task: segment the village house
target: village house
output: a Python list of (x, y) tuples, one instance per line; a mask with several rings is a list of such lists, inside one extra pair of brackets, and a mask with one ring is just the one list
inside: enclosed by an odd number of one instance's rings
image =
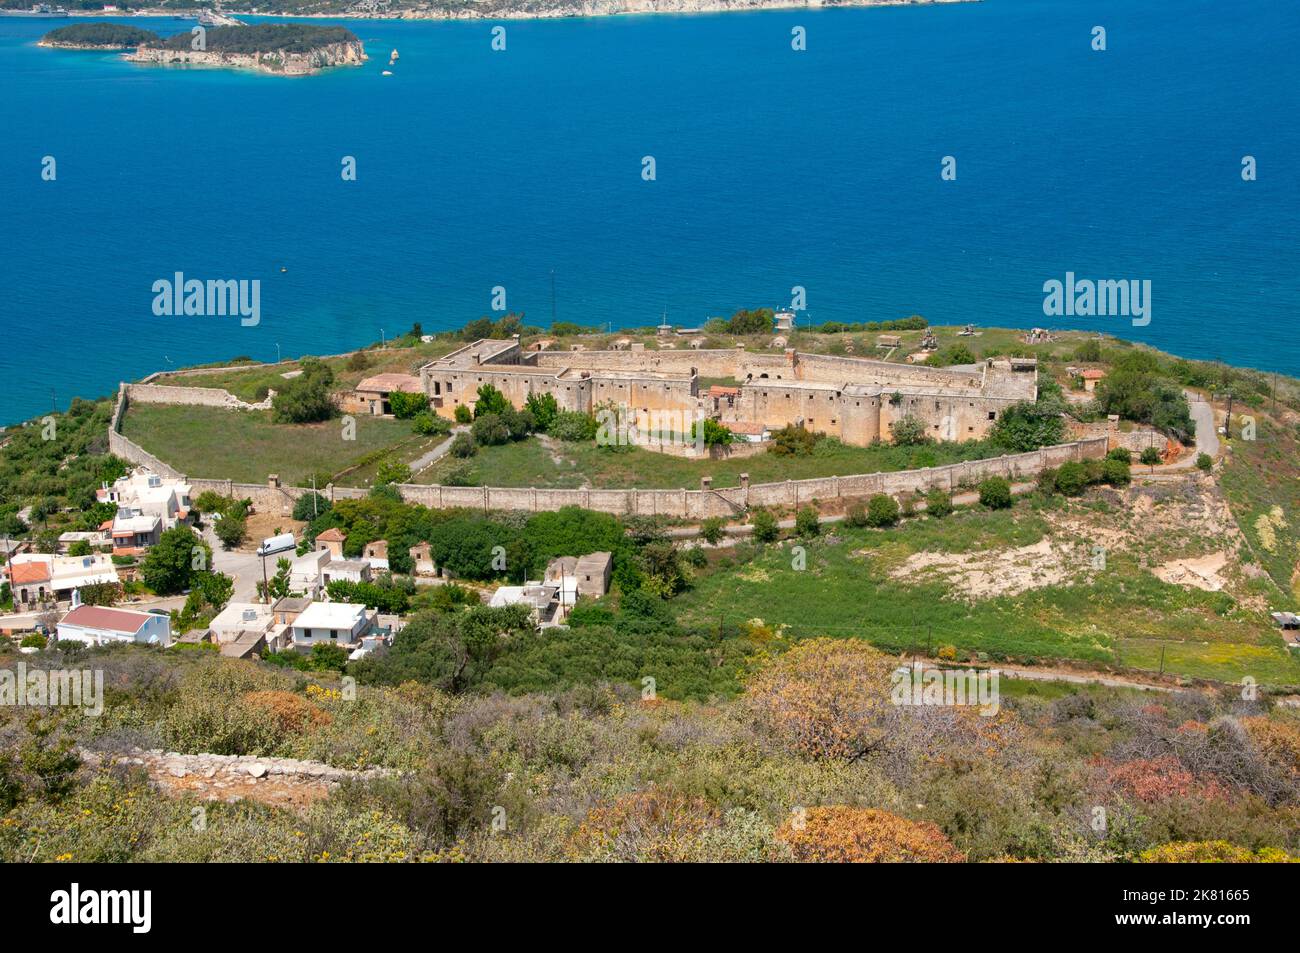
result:
[(289, 626), (296, 620), (298, 616), (310, 606), (312, 599), (307, 597), (295, 596), (286, 596), (280, 598), (273, 604), (272, 609), (276, 626)]
[(250, 603), (232, 602), (210, 622), (209, 627), (210, 638), (219, 648), (224, 657), (246, 658), (265, 649), (280, 650), (287, 642), (288, 627), (279, 623), (273, 607), (262, 603)]
[(528, 581), (522, 586), (502, 586), (494, 592), (489, 602), (490, 606), (496, 608), (519, 604), (527, 606), (534, 625), (540, 629), (560, 624), (563, 620), (565, 613), (559, 597), (559, 586), (543, 584), (539, 581)]
[(371, 563), (363, 559), (350, 560), (346, 559), (337, 560), (332, 558), (321, 567), (321, 586), (327, 588), (333, 581), (343, 581), (355, 583), (368, 582), (372, 579)]
[(111, 522), (104, 525), (111, 533), (114, 555), (137, 555), (157, 542), (162, 532), (181, 524), (191, 522), (191, 485), (181, 480), (161, 477), (144, 468), (138, 468), (110, 485), (105, 483), (96, 491), (99, 502), (116, 505), (117, 512)]
[(97, 531), (76, 531), (61, 533), (58, 539), (59, 552), (65, 555), (74, 544), (84, 543), (93, 549), (108, 548), (111, 544), (111, 536), (109, 530), (101, 529)]
[(431, 545), (426, 541), (411, 547), (408, 552), (411, 561), (413, 574), (423, 576), (437, 575), (437, 568), (431, 552)]
[(347, 537), (339, 528), (335, 527), (325, 530), (317, 535), (315, 541), (315, 548), (318, 552), (322, 550), (330, 552), (331, 558), (343, 559), (343, 548)]
[(372, 627), (377, 614), (363, 605), (337, 602), (313, 602), (294, 619), (290, 627), (292, 647), (300, 651), (310, 651), (316, 644), (331, 644), (350, 649), (358, 647), (362, 638)]
[(393, 412), (390, 400), (391, 393), (398, 392), (419, 394), (424, 392), (420, 378), (410, 375), (398, 373), (381, 373), (360, 381), (352, 391), (342, 396), (340, 400), (340, 409), (347, 413), (358, 413), (376, 416), (391, 416)]
[(1085, 392), (1090, 393), (1094, 393), (1099, 382), (1106, 377), (1106, 372), (1103, 370), (1090, 368), (1083, 371), (1081, 375)]
[(101, 554), (74, 557), (35, 553), (15, 555), (0, 571), (9, 583), (16, 604), (35, 604), (49, 602), (71, 602), (75, 591), (85, 586), (101, 584), (115, 584), (119, 582), (117, 571), (109, 556)]
[(171, 643), (170, 618), (166, 615), (124, 609), (82, 605), (75, 605), (57, 624), (57, 636), (59, 640), (74, 641), (96, 646), (131, 642), (168, 647)]
[(331, 559), (330, 549), (315, 549), (295, 558), (291, 562), (287, 588), (292, 592), (302, 593), (310, 597), (317, 597), (320, 593), (323, 568)]
[(369, 563), (372, 573), (389, 572), (388, 547), (387, 541), (382, 539), (367, 543), (363, 550), (362, 559)]

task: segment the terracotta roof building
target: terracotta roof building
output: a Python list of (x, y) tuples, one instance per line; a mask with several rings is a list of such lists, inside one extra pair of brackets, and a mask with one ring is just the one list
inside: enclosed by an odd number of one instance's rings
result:
[(171, 644), (170, 619), (167, 615), (106, 607), (79, 605), (68, 612), (57, 626), (59, 640), (75, 641), (96, 645), (130, 642), (167, 646)]

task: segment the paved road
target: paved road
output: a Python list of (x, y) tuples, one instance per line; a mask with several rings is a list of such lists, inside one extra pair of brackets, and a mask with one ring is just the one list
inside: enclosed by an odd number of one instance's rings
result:
[[(263, 578), (262, 560), (252, 552), (240, 550), (226, 551), (213, 533), (211, 526), (207, 526), (202, 536), (212, 549), (214, 570), (231, 576), (234, 582), (234, 593), (231, 601), (246, 602), (257, 602), (256, 586)], [(266, 568), (268, 575), (274, 572), (276, 557), (269, 557)], [(289, 553), (279, 555), (291, 556)]]

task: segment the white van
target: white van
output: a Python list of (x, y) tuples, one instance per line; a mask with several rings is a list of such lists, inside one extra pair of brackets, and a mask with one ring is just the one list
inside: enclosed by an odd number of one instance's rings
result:
[(261, 557), (296, 549), (296, 543), (293, 533), (285, 533), (265, 539), (256, 551), (257, 556)]

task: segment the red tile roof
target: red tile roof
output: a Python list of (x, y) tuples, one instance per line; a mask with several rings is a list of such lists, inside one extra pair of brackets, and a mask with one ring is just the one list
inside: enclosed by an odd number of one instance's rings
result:
[(30, 561), (11, 565), (8, 570), (12, 585), (34, 584), (51, 581), (50, 563), (42, 561)]
[(1095, 380), (1104, 378), (1106, 374), (1105, 370), (1093, 369), (1088, 369), (1083, 371), (1081, 376), (1085, 379), (1091, 379)]
[(92, 628), (111, 630), (134, 634), (149, 620), (149, 613), (103, 607), (82, 605), (72, 610), (60, 621), (64, 623)]
[(738, 396), (740, 388), (727, 386), (711, 385), (708, 391), (708, 397), (733, 396)]
[(316, 538), (319, 541), (337, 541), (341, 542), (346, 540), (346, 536), (339, 528), (335, 527), (326, 530), (318, 534)]
[(762, 435), (767, 428), (764, 424), (757, 422), (724, 422), (724, 425), (733, 433), (749, 435)]

